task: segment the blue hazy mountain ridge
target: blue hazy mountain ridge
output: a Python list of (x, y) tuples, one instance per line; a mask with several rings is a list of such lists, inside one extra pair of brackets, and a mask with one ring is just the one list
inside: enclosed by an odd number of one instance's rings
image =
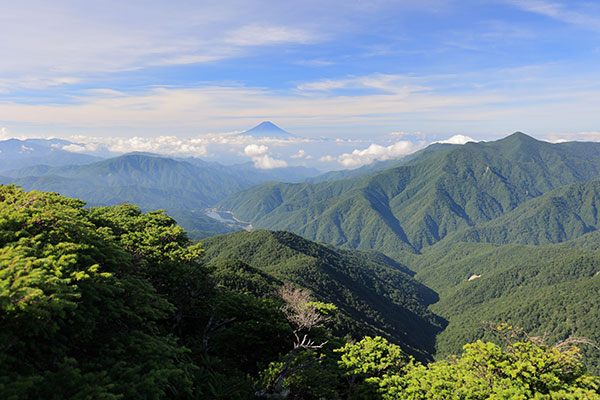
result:
[(258, 125), (246, 131), (239, 134), (239, 135), (244, 136), (250, 136), (256, 138), (275, 138), (284, 139), (293, 138), (297, 136), (284, 130), (279, 127), (273, 123), (269, 121), (264, 121)]
[(28, 139), (24, 140), (14, 139), (0, 141), (0, 171), (42, 164), (53, 166), (70, 165), (79, 165), (92, 163), (101, 160), (102, 158), (86, 154), (82, 154), (63, 150), (64, 145), (75, 144), (66, 140), (56, 139)]
[(54, 191), (64, 195), (83, 199), (91, 206), (99, 206), (126, 203), (138, 204), (143, 210), (164, 209), (196, 238), (216, 233), (225, 233), (237, 229), (207, 217), (204, 213), (205, 208), (212, 206), (230, 194), (258, 183), (271, 180), (302, 180), (319, 172), (310, 168), (298, 167), (279, 168), (274, 170), (261, 170), (249, 165), (226, 166), (216, 163), (199, 160), (181, 161), (144, 153), (134, 153), (84, 165), (71, 165), (55, 167), (48, 165), (38, 165), (3, 172), (0, 178), (0, 183), (15, 183), (28, 190)]
[(554, 144), (537, 140), (520, 132), (494, 142), (469, 143), (458, 146), (437, 146), (434, 150), (424, 151), (392, 168), (362, 178), (337, 180), (329, 182), (293, 184), (262, 184), (231, 195), (218, 204), (220, 208), (232, 211), (236, 217), (252, 223), (255, 228), (289, 230), (307, 238), (350, 248), (375, 249), (391, 255), (401, 250), (418, 251), (439, 241), (450, 233), (490, 221), (547, 192), (567, 184), (597, 179), (600, 174), (600, 143), (571, 142)]
[(207, 166), (211, 166), (218, 169), (233, 171), (247, 177), (254, 181), (257, 175), (261, 182), (269, 181), (286, 182), (292, 183), (305, 181), (305, 180), (320, 174), (320, 171), (315, 168), (300, 166), (291, 166), (268, 169), (260, 169), (255, 167), (253, 162), (249, 162), (230, 165), (223, 165), (216, 162), (210, 162), (197, 158), (182, 158), (177, 160), (188, 162), (199, 167)]

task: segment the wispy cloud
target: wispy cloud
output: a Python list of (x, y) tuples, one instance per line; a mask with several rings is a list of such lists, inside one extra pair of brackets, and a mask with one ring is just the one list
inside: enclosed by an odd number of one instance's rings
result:
[(12, 79), (0, 78), (0, 92), (7, 93), (15, 89), (43, 89), (51, 87), (71, 85), (79, 83), (81, 79), (76, 77), (58, 76), (50, 76), (46, 77), (40, 76), (21, 76)]
[(521, 9), (551, 18), (566, 23), (575, 25), (600, 32), (600, 7), (596, 4), (588, 2), (583, 2), (573, 1), (565, 2), (542, 0), (509, 0), (510, 3)]
[(284, 26), (266, 25), (250, 24), (234, 30), (227, 33), (224, 42), (230, 44), (237, 46), (257, 46), (272, 45), (282, 43), (309, 43), (323, 38), (302, 29), (292, 28)]
[[(192, 3), (169, 4), (157, 2), (144, 3), (142, 7), (134, 2), (125, 3), (108, 0), (102, 3), (90, 1), (83, 8), (60, 0), (51, 4), (44, 2), (34, 5), (18, 2), (4, 3), (0, 19), (0, 34), (5, 40), (0, 41), (0, 54), (4, 55), (0, 68), (0, 76), (5, 77), (0, 83), (0, 90), (6, 91), (21, 88), (40, 88), (60, 84), (73, 84), (83, 80), (104, 79), (107, 74), (144, 69), (153, 66), (167, 66), (212, 63), (219, 60), (245, 56), (250, 47), (311, 43), (326, 40), (327, 35), (319, 31), (315, 25), (297, 26), (291, 21), (273, 23), (261, 15), (259, 4), (242, 7), (224, 4)], [(246, 25), (235, 26), (241, 20), (249, 21)]]
[(577, 132), (571, 133), (567, 132), (561, 133), (551, 133), (546, 136), (545, 139), (550, 142), (554, 143), (558, 143), (570, 141), (600, 141), (600, 131), (585, 131), (581, 132)]
[(336, 64), (332, 61), (323, 60), (319, 59), (311, 59), (309, 60), (301, 60), (296, 62), (297, 64), (312, 67), (328, 67)]
[(302, 92), (330, 92), (341, 89), (366, 89), (390, 93), (406, 93), (427, 90), (427, 86), (419, 85), (419, 79), (403, 75), (377, 73), (365, 76), (351, 77), (339, 79), (328, 79), (304, 83), (297, 86), (297, 89)]
[[(395, 128), (433, 132), (461, 131), (467, 134), (482, 130), (472, 123), (486, 120), (487, 131), (507, 130), (506, 121), (510, 121), (515, 130), (530, 130), (533, 125), (538, 132), (554, 125), (571, 125), (573, 130), (590, 130), (597, 125), (597, 113), (592, 111), (600, 99), (600, 84), (590, 86), (590, 82), (599, 82), (597, 73), (583, 75), (577, 80), (560, 78), (552, 69), (556, 66), (549, 65), (542, 68), (501, 69), (474, 74), (443, 76), (370, 75), (334, 80), (307, 82), (289, 90), (270, 90), (266, 88), (241, 86), (202, 86), (190, 88), (162, 87), (132, 92), (98, 89), (82, 92), (68, 104), (25, 104), (7, 101), (0, 102), (0, 119), (7, 128), (19, 126), (22, 133), (26, 124), (52, 126), (54, 131), (90, 129), (108, 131), (114, 136), (131, 136), (131, 132), (143, 131), (144, 136), (161, 136), (226, 131), (252, 126), (263, 120), (269, 119), (288, 126), (319, 124), (326, 133), (331, 126), (339, 132), (360, 127), (366, 134), (376, 129), (381, 136)], [(224, 144), (250, 144), (236, 134), (212, 138)], [(372, 91), (347, 92), (336, 88), (372, 88)], [(268, 144), (276, 145), (279, 139), (269, 139)], [(318, 92), (314, 95), (306, 95), (309, 90)], [(299, 144), (307, 139), (294, 138)]]

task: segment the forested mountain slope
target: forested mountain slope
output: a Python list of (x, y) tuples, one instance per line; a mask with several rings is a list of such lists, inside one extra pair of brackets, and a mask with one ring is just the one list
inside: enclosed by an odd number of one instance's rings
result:
[[(491, 339), (488, 323), (495, 325), (505, 323), (520, 327), (533, 336), (542, 336), (550, 343), (560, 342), (571, 336), (581, 336), (599, 343), (600, 305), (598, 301), (600, 290), (600, 232), (594, 231), (562, 243), (547, 245), (499, 244), (453, 241), (450, 237), (424, 250), (422, 254), (399, 253), (398, 259), (417, 272), (414, 278), (438, 292), (441, 300), (429, 308), (449, 320), (449, 326), (437, 337), (437, 356), (441, 357), (460, 351), (462, 345), (481, 338)], [(592, 346), (582, 346), (586, 364), (596, 372), (600, 371), (600, 350)]]
[(452, 235), (453, 240), (462, 241), (485, 242), (501, 244), (509, 243), (540, 244), (558, 243), (578, 237), (600, 228), (600, 181), (575, 183), (550, 191), (539, 197), (525, 203), (508, 213), (494, 220)]
[(362, 249), (375, 249), (391, 254), (400, 250), (417, 251), (442, 239), (450, 233), (492, 220), (549, 191), (570, 183), (597, 179), (600, 172), (600, 144), (575, 142), (555, 144), (539, 141), (520, 132), (495, 142), (483, 143), (470, 143), (460, 146), (439, 146), (433, 151), (424, 151), (401, 166), (359, 179), (347, 179), (330, 182), (295, 184), (263, 184), (234, 194), (218, 204), (221, 209), (232, 211), (238, 218), (252, 222), (255, 227), (290, 230), (308, 238), (348, 247)]
[(111, 205), (125, 203), (137, 204), (144, 210), (164, 209), (177, 218), (179, 222), (197, 238), (211, 234), (231, 232), (235, 229), (205, 216), (204, 209), (214, 204), (228, 195), (257, 183), (276, 178), (283, 178), (288, 175), (302, 178), (312, 171), (308, 169), (294, 168), (280, 168), (275, 171), (262, 171), (249, 166), (224, 166), (217, 163), (210, 163), (198, 160), (182, 161), (146, 154), (131, 154), (85, 165), (73, 165), (58, 167), (41, 165), (8, 171), (0, 179), (0, 183), (15, 183), (28, 190), (54, 191), (65, 195), (84, 199), (90, 206)]
[[(367, 331), (384, 331), (391, 337), (401, 337), (406, 333), (414, 344), (423, 345), (442, 320), (424, 308), (436, 299), (435, 293), (412, 279), (408, 268), (378, 253), (343, 250), (315, 243), (286, 232), (241, 232), (208, 239), (205, 258), (200, 244), (191, 242), (174, 220), (160, 212), (143, 213), (134, 205), (86, 208), (83, 202), (52, 193), (26, 192), (9, 185), (0, 189), (0, 399), (127, 399), (153, 398), (250, 400), (258, 398), (331, 399), (407, 399), (558, 398), (567, 400), (600, 399), (600, 378), (589, 375), (578, 359), (579, 350), (567, 343), (555, 348), (500, 324), (494, 343), (476, 342), (465, 347), (462, 355), (422, 366), (382, 337), (355, 337)], [(473, 337), (472, 323), (479, 315), (537, 322), (531, 329), (552, 328), (551, 338), (564, 338), (570, 333), (597, 333), (599, 261), (597, 231), (553, 247), (581, 253), (559, 256), (549, 263), (508, 263), (475, 281), (454, 284), (435, 307), (456, 318), (438, 344), (441, 351)], [(463, 249), (447, 255), (449, 259), (469, 254), (468, 246), (495, 247), (490, 244), (465, 243)], [(445, 257), (432, 249), (433, 264)], [(522, 255), (533, 246), (516, 246)], [(423, 259), (428, 255), (407, 254), (407, 258)], [(313, 288), (315, 299), (303, 286)], [(424, 348), (412, 349), (422, 357)], [(420, 274), (431, 267), (424, 262)], [(337, 304), (322, 303), (329, 298)]]
[[(508, 263), (500, 270), (482, 274), (481, 278), (464, 282), (442, 297), (441, 301), (433, 306), (432, 310), (449, 319), (449, 326), (439, 335), (437, 343), (438, 356), (456, 353), (462, 345), (485, 336), (483, 321), (489, 321), (495, 324), (502, 322), (518, 326), (533, 336), (540, 336), (552, 343), (559, 342), (573, 336), (584, 337), (596, 343), (600, 342), (600, 252), (578, 252), (566, 253), (544, 262), (536, 261)], [(600, 349), (589, 346), (582, 346), (585, 362), (597, 374), (600, 370)]]
[(432, 353), (435, 336), (446, 323), (426, 309), (438, 299), (435, 293), (413, 279), (409, 269), (379, 253), (338, 249), (334, 247), (309, 241), (289, 232), (274, 232), (261, 230), (253, 232), (241, 231), (226, 235), (211, 237), (203, 241), (206, 260), (208, 264), (230, 259), (240, 260), (282, 281), (293, 283), (310, 290), (319, 300), (335, 304), (346, 319), (340, 322), (345, 332), (351, 332), (358, 337), (366, 334), (386, 336), (423, 360)]

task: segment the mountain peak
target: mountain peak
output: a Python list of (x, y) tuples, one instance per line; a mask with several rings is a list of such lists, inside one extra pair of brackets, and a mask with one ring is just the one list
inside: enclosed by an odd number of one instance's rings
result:
[(489, 142), (491, 146), (496, 146), (510, 152), (514, 152), (518, 149), (526, 151), (530, 151), (536, 148), (544, 143), (522, 132), (518, 131), (512, 134), (494, 142)]
[(270, 138), (280, 138), (284, 139), (294, 137), (296, 136), (280, 128), (272, 122), (268, 121), (263, 121), (258, 125), (240, 134), (246, 136), (251, 136), (257, 138), (269, 137)]
[(533, 141), (537, 142), (538, 140), (522, 132), (518, 131), (500, 140), (510, 140), (529, 141)]

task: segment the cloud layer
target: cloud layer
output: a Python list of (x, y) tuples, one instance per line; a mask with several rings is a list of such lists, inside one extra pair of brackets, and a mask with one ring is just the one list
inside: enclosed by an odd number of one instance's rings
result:
[[(294, 3), (269, 0), (203, 2), (85, 1), (85, 5), (65, 0), (54, 1), (28, 0), (4, 3), (0, 19), (0, 49), (0, 120), (2, 135), (60, 137), (85, 135), (71, 151), (146, 151), (211, 157), (220, 150), (240, 156), (247, 145), (267, 146), (269, 150), (249, 157), (257, 164), (267, 168), (285, 162), (299, 164), (328, 155), (342, 166), (355, 166), (403, 151), (390, 148), (399, 140), (415, 143), (448, 137), (451, 131), (482, 139), (517, 130), (543, 138), (559, 137), (596, 131), (600, 123), (597, 107), (600, 102), (600, 5), (582, 0), (504, 0), (492, 2), (459, 2), (447, 0), (351, 2), (306, 0), (300, 8)], [(263, 120), (273, 120), (301, 137), (290, 141), (249, 141), (234, 134), (211, 134), (247, 129)], [(356, 140), (363, 144), (333, 141), (341, 138)], [(320, 140), (333, 149), (313, 145)]]
[(338, 156), (333, 156), (329, 155), (321, 158), (320, 161), (327, 162), (336, 161), (344, 167), (349, 168), (354, 168), (373, 163), (376, 161), (384, 161), (402, 157), (415, 151), (419, 147), (410, 141), (399, 141), (389, 146), (384, 146), (376, 144), (372, 144), (364, 150), (356, 149), (349, 153), (344, 153)]

